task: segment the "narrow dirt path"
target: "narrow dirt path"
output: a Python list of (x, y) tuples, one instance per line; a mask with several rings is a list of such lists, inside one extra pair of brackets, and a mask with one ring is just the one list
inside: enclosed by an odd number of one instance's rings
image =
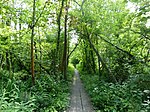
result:
[(93, 108), (92, 107), (91, 103), (87, 94), (85, 91), (85, 90), (79, 76), (79, 74), (77, 70), (75, 70), (75, 73), (73, 81), (72, 93), (71, 96), (70, 107), (67, 112), (94, 112)]

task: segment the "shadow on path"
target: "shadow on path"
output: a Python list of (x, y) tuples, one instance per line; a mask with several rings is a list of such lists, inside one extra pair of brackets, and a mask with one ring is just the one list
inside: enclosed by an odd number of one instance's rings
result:
[(75, 74), (73, 80), (72, 90), (71, 95), (70, 108), (66, 111), (69, 112), (94, 112), (93, 108), (92, 107), (91, 103), (87, 94), (85, 91), (85, 90), (81, 81), (79, 75), (78, 71), (75, 69)]

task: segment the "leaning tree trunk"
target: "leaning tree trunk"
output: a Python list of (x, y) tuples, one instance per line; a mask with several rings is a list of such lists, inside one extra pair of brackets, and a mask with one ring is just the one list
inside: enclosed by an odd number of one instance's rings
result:
[[(87, 38), (88, 41), (91, 46), (96, 54), (98, 58), (98, 64), (100, 68), (100, 62), (101, 62), (102, 66), (107, 70), (110, 76), (112, 76), (113, 79), (116, 83), (117, 81), (115, 77), (111, 72), (111, 71), (107, 66), (101, 57), (98, 51), (95, 47), (91, 40), (90, 39), (90, 35), (88, 35)], [(99, 76), (101, 74), (99, 73)], [(99, 68), (99, 70), (100, 73), (100, 70)]]

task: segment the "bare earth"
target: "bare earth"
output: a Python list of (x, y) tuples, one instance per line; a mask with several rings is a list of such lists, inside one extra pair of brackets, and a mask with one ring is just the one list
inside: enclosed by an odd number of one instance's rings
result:
[(79, 74), (77, 70), (75, 70), (75, 73), (73, 81), (72, 92), (71, 96), (70, 107), (67, 111), (68, 112), (94, 112), (94, 110), (92, 106), (88, 96), (87, 93), (86, 93), (82, 83), (80, 79)]

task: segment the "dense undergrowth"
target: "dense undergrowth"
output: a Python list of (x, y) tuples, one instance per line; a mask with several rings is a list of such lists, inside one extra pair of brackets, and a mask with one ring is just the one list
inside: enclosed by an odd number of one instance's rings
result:
[[(33, 86), (31, 86), (31, 80), (27, 80), (25, 81), (21, 79), (21, 76), (25, 75), (25, 74), (21, 72), (12, 74), (15, 76), (11, 79), (9, 77), (9, 72), (7, 71), (1, 70), (0, 73), (0, 99), (0, 112), (57, 112), (59, 111), (60, 112), (64, 110), (68, 107), (69, 103), (69, 81), (57, 80), (52, 77), (52, 76), (46, 74), (42, 74), (39, 76), (41, 77), (36, 79), (36, 84)], [(69, 76), (70, 78), (68, 79), (71, 79), (72, 75), (69, 75), (73, 73), (73, 69), (71, 68), (69, 68), (68, 74)]]
[[(116, 84), (100, 80), (99, 79), (97, 75), (90, 75), (86, 73), (82, 73), (81, 76), (81, 77), (88, 92), (90, 96), (94, 106), (97, 111), (98, 112), (150, 112), (150, 103), (149, 99), (150, 91), (148, 90), (144, 90), (141, 86), (143, 85), (139, 84), (139, 80), (140, 80), (142, 76), (137, 76), (139, 77), (133, 78), (133, 77), (126, 81), (121, 84)], [(144, 75), (143, 78), (145, 77)], [(148, 78), (147, 79), (148, 81)], [(148, 89), (148, 86), (147, 87)]]

